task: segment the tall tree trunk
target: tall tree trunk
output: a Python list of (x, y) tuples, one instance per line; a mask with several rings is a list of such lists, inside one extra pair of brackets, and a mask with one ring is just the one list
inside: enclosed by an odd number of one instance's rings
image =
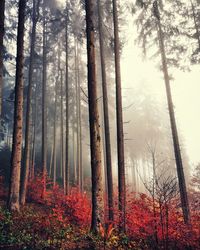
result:
[[(102, 101), (100, 105), (100, 111), (101, 129), (102, 147), (103, 166), (103, 175), (102, 173), (103, 179), (103, 187), (104, 195), (105, 193), (108, 197), (108, 193), (107, 176), (107, 172), (106, 155), (105, 137), (104, 119), (102, 118), (104, 117), (103, 110), (103, 98)], [(107, 221), (107, 218), (109, 218), (108, 203), (108, 199), (106, 198), (104, 202), (104, 217)]]
[(79, 130), (79, 160), (80, 158), (79, 167), (79, 174), (80, 190), (83, 191), (83, 173), (82, 156), (82, 128), (81, 111), (81, 95), (80, 91), (81, 87), (80, 76), (80, 67), (79, 55), (81, 54), (78, 47), (78, 41), (77, 43), (77, 74), (78, 92), (78, 112)]
[(106, 163), (107, 171), (106, 169), (107, 177), (107, 190), (109, 214), (109, 220), (113, 221), (114, 217), (113, 210), (113, 187), (112, 166), (111, 152), (110, 133), (109, 118), (108, 103), (107, 84), (106, 73), (105, 56), (104, 43), (103, 38), (104, 40), (103, 28), (102, 11), (102, 7), (100, 1), (101, 0), (98, 0), (98, 7), (99, 27), (99, 38), (100, 48), (101, 66), (102, 84), (103, 98), (104, 118), (104, 129), (105, 139), (106, 159)]
[(52, 173), (52, 169), (53, 157), (53, 153), (54, 149), (53, 146), (54, 148), (54, 143), (52, 143), (50, 154), (50, 158), (49, 171), (49, 176), (51, 179)]
[(60, 101), (61, 109), (61, 157), (63, 176), (62, 174), (63, 178), (63, 186), (64, 194), (66, 194), (66, 172), (64, 160), (64, 136), (63, 119), (63, 72), (61, 69), (61, 82), (60, 80), (61, 88), (61, 97)]
[(77, 167), (76, 160), (76, 150), (75, 135), (75, 114), (73, 117), (72, 131), (72, 135), (73, 151), (73, 185), (76, 186), (77, 184), (77, 169), (76, 165)]
[[(166, 91), (170, 121), (172, 134), (174, 149), (177, 171), (179, 186), (181, 200), (181, 204), (183, 213), (184, 221), (187, 225), (190, 221), (190, 217), (189, 204), (187, 194), (185, 179), (182, 160), (179, 141), (176, 123), (174, 111), (172, 98), (170, 84), (168, 69), (166, 56), (164, 42), (163, 34), (159, 15), (155, 17), (157, 18), (158, 31), (158, 37), (159, 41), (161, 58), (162, 64), (165, 83)], [(155, 13), (159, 13), (158, 6), (157, 4), (154, 4), (154, 8), (157, 8)], [(156, 1), (153, 3), (157, 3)]]
[[(33, 105), (31, 105), (31, 120), (30, 125), (31, 129), (30, 136), (30, 146), (29, 161), (29, 167), (28, 182), (31, 178), (30, 179), (31, 174), (31, 170), (32, 160), (32, 156), (33, 146), (32, 148), (33, 144), (33, 109), (32, 111)], [(21, 186), (20, 187), (21, 189)], [(21, 193), (20, 194), (21, 196)]]
[(124, 143), (123, 122), (122, 102), (121, 85), (121, 79), (120, 58), (120, 48), (119, 39), (118, 24), (118, 20), (117, 1), (113, 0), (113, 12), (114, 34), (114, 40), (115, 62), (115, 66), (116, 88), (116, 106), (117, 128), (117, 141), (118, 163), (118, 182), (119, 204), (119, 211), (121, 215), (120, 223), (119, 227), (121, 231), (125, 231), (125, 223), (126, 225), (125, 219), (126, 215), (125, 214), (126, 190), (125, 189), (125, 172), (124, 151)]
[(87, 49), (88, 71), (88, 90), (89, 112), (90, 134), (91, 165), (92, 179), (92, 216), (91, 229), (94, 233), (98, 231), (98, 223), (101, 222), (102, 203), (103, 199), (102, 188), (102, 176), (101, 171), (102, 173), (101, 158), (101, 144), (99, 116), (98, 108), (97, 103), (97, 87), (96, 76), (95, 53), (95, 45), (94, 22), (94, 8), (95, 0), (85, 0), (86, 18), (86, 23), (87, 45)]
[(24, 205), (26, 200), (27, 185), (29, 172), (30, 154), (30, 141), (31, 127), (30, 123), (31, 115), (31, 103), (32, 95), (33, 75), (34, 54), (35, 43), (36, 37), (36, 28), (37, 20), (36, 11), (37, 13), (35, 1), (33, 1), (33, 9), (32, 24), (31, 43), (30, 56), (29, 73), (28, 77), (29, 81), (28, 86), (27, 100), (26, 105), (26, 121), (25, 138), (25, 142), (24, 157), (22, 173), (21, 190), (20, 189), (21, 193), (20, 201), (22, 205)]
[(37, 98), (38, 88), (39, 86), (37, 82), (36, 85), (34, 100), (35, 100), (34, 104), (34, 108), (33, 123), (33, 133), (32, 131), (33, 136), (32, 149), (32, 154), (31, 173), (30, 175), (31, 179), (34, 179), (35, 175), (35, 162), (36, 140), (36, 129), (37, 123), (38, 107)]
[(46, 190), (46, 184), (47, 166), (47, 119), (46, 100), (46, 85), (47, 69), (46, 71), (47, 63), (47, 52), (46, 45), (47, 47), (46, 40), (46, 27), (45, 8), (45, 4), (43, 1), (43, 70), (42, 89), (42, 165), (43, 185), (43, 194), (42, 194), (44, 197)]
[(17, 43), (17, 49), (16, 68), (15, 91), (14, 119), (13, 136), (13, 140), (11, 160), (11, 174), (9, 191), (8, 204), (8, 208), (12, 211), (20, 209), (19, 202), (20, 180), (21, 157), (22, 155), (22, 135), (23, 113), (23, 79), (24, 75), (23, 71), (24, 65), (24, 30), (25, 16), (26, 0), (19, 0), (18, 20)]
[(61, 55), (60, 44), (59, 42), (58, 49), (58, 72), (59, 86), (60, 90), (59, 88), (60, 93), (59, 91), (60, 97), (60, 152), (59, 150), (60, 154), (59, 160), (60, 159), (59, 163), (60, 169), (60, 178), (63, 179), (63, 143), (62, 145), (63, 141), (63, 130), (62, 132), (63, 121), (62, 112), (63, 114), (62, 107), (63, 109), (62, 102), (62, 78), (61, 61)]
[(67, 1), (66, 3), (66, 8), (67, 12), (66, 19), (66, 28), (65, 32), (66, 32), (65, 36), (66, 42), (65, 46), (66, 60), (66, 77), (65, 81), (66, 95), (66, 136), (65, 161), (66, 181), (66, 193), (64, 194), (68, 194), (69, 192), (69, 84), (68, 67), (68, 58), (69, 54), (68, 49), (69, 46), (68, 41), (68, 23), (69, 19), (68, 14), (68, 10)]
[(57, 155), (56, 157), (57, 149), (57, 133), (56, 129), (57, 123), (57, 88), (58, 78), (57, 76), (55, 83), (55, 96), (54, 113), (54, 124), (53, 141), (53, 145), (54, 143), (53, 150), (53, 184), (55, 187), (56, 183), (56, 171)]
[(3, 45), (4, 29), (4, 22), (5, 14), (4, 16), (5, 8), (5, 0), (1, 0), (0, 3), (0, 130), (1, 128), (2, 120), (1, 122), (2, 116), (2, 111), (3, 97), (2, 93), (3, 89), (3, 53), (4, 49)]
[(79, 96), (78, 91), (79, 93), (78, 78), (78, 57), (77, 42), (76, 38), (74, 38), (74, 42), (75, 56), (75, 80), (76, 102), (76, 119), (77, 129), (76, 138), (77, 144), (77, 159), (76, 157), (77, 163), (77, 185), (80, 190), (80, 139), (80, 132), (79, 115)]

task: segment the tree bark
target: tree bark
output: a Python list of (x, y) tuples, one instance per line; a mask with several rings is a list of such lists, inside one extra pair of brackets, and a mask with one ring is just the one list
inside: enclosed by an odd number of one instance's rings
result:
[(46, 99), (46, 85), (47, 69), (46, 71), (47, 63), (47, 57), (46, 38), (46, 26), (45, 9), (45, 5), (43, 2), (43, 70), (42, 89), (42, 165), (43, 185), (43, 196), (45, 195), (46, 189), (46, 184), (47, 166), (47, 118)]
[(30, 142), (31, 126), (30, 122), (31, 118), (31, 103), (32, 95), (33, 75), (34, 54), (35, 43), (36, 37), (36, 23), (37, 25), (36, 6), (35, 1), (33, 1), (33, 9), (32, 24), (31, 41), (30, 58), (29, 73), (28, 77), (29, 81), (28, 86), (27, 100), (26, 105), (26, 121), (25, 138), (25, 142), (24, 157), (22, 173), (21, 192), (20, 201), (21, 205), (24, 205), (26, 200), (26, 196), (28, 179), (29, 172), (30, 154)]
[(38, 110), (37, 96), (38, 86), (39, 86), (37, 82), (36, 85), (34, 100), (35, 98), (34, 108), (33, 125), (33, 133), (32, 131), (33, 135), (32, 156), (31, 170), (31, 174), (30, 175), (31, 179), (34, 179), (35, 175), (35, 162), (36, 146), (36, 129)]
[(66, 77), (65, 81), (66, 95), (66, 140), (65, 157), (65, 162), (66, 180), (66, 193), (64, 194), (68, 194), (69, 192), (69, 75), (68, 71), (69, 66), (68, 59), (69, 54), (68, 49), (69, 45), (68, 38), (68, 23), (69, 19), (68, 14), (68, 7), (66, 3), (67, 16), (66, 14), (66, 27), (65, 32), (66, 32), (65, 36), (66, 42), (65, 46), (66, 60)]
[(115, 62), (115, 67), (116, 89), (116, 106), (117, 128), (117, 142), (118, 164), (118, 182), (119, 204), (119, 211), (121, 215), (119, 228), (121, 232), (125, 232), (125, 223), (126, 225), (125, 219), (126, 215), (125, 214), (126, 190), (125, 189), (125, 172), (124, 151), (124, 143), (123, 122), (122, 102), (121, 85), (121, 79), (120, 58), (120, 46), (119, 39), (118, 24), (118, 20), (117, 1), (113, 0), (113, 12), (114, 34), (114, 40)]
[(50, 158), (49, 171), (49, 176), (51, 179), (52, 173), (52, 169), (53, 157), (53, 153), (54, 149), (53, 146), (54, 148), (54, 143), (52, 143), (50, 154)]
[(57, 76), (55, 83), (55, 96), (54, 113), (54, 124), (53, 141), (53, 145), (54, 143), (53, 150), (53, 184), (55, 188), (56, 182), (56, 169), (57, 157), (56, 152), (57, 154), (57, 133), (56, 129), (57, 119), (57, 88), (58, 78)]
[(63, 178), (63, 186), (64, 194), (66, 194), (66, 172), (64, 160), (64, 134), (63, 130), (64, 132), (63, 123), (63, 73), (61, 69), (61, 79), (60, 83), (61, 87), (61, 97), (60, 101), (61, 109), (60, 108), (61, 114), (60, 112), (61, 118), (61, 159), (63, 175), (62, 174)]
[(78, 112), (79, 130), (79, 157), (80, 161), (79, 166), (79, 176), (80, 190), (83, 191), (83, 173), (82, 156), (82, 128), (81, 111), (81, 95), (80, 91), (81, 87), (80, 76), (80, 72), (79, 63), (80, 65), (79, 56), (80, 52), (78, 46), (78, 41), (77, 43), (77, 74), (78, 92)]
[(5, 9), (5, 0), (1, 0), (0, 3), (0, 129), (1, 127), (2, 111), (3, 97), (2, 93), (3, 89), (3, 54), (4, 48), (3, 44), (4, 30), (4, 25), (5, 13), (4, 15)]
[(190, 216), (189, 205), (186, 186), (184, 173), (182, 160), (179, 141), (178, 133), (176, 123), (174, 111), (172, 98), (171, 91), (169, 76), (167, 62), (163, 35), (161, 23), (160, 18), (157, 18), (158, 33), (158, 37), (159, 41), (161, 58), (162, 64), (165, 83), (167, 99), (171, 127), (173, 142), (175, 158), (176, 162), (177, 171), (179, 186), (181, 201), (181, 203), (183, 214), (184, 221), (187, 225), (190, 221)]
[(25, 18), (26, 0), (20, 0), (19, 3), (18, 20), (17, 43), (17, 49), (16, 68), (15, 91), (14, 119), (13, 134), (13, 140), (11, 160), (11, 172), (9, 192), (8, 203), (8, 209), (12, 211), (17, 210), (18, 212), (20, 207), (19, 204), (20, 179), (21, 164), (22, 148), (22, 135), (23, 113), (23, 85), (24, 81), (23, 79), (24, 75), (23, 71), (24, 65), (24, 36), (25, 26), (24, 28)]
[(104, 133), (105, 139), (106, 159), (106, 163), (107, 171), (106, 169), (107, 179), (107, 192), (108, 200), (109, 216), (109, 220), (113, 221), (114, 217), (113, 210), (113, 187), (112, 166), (111, 150), (110, 135), (109, 117), (108, 104), (107, 83), (106, 75), (105, 54), (103, 37), (104, 37), (103, 31), (102, 8), (100, 1), (100, 0), (97, 1), (98, 5), (98, 9), (99, 25), (99, 37), (100, 49), (101, 65), (102, 85), (103, 94), (104, 124)]
[(94, 6), (95, 0), (85, 0), (86, 18), (86, 23), (87, 45), (87, 49), (88, 71), (88, 90), (89, 112), (90, 134), (91, 165), (92, 179), (92, 214), (91, 231), (96, 232), (98, 231), (98, 225), (100, 221), (101, 223), (102, 202), (103, 201), (102, 188), (101, 152), (101, 144), (99, 116), (98, 108), (97, 103), (97, 87), (96, 76), (95, 53), (95, 44), (94, 21)]
[(77, 169), (76, 165), (77, 167), (76, 160), (76, 149), (75, 134), (75, 113), (73, 116), (72, 132), (72, 136), (73, 150), (73, 185), (76, 186), (77, 184)]
[(74, 36), (74, 41), (75, 59), (75, 82), (76, 100), (76, 117), (77, 131), (76, 135), (77, 153), (77, 159), (76, 157), (77, 163), (77, 185), (80, 190), (80, 132), (79, 115), (79, 96), (78, 91), (79, 93), (79, 88), (78, 83), (79, 85), (78, 78), (78, 58), (77, 43), (76, 39)]

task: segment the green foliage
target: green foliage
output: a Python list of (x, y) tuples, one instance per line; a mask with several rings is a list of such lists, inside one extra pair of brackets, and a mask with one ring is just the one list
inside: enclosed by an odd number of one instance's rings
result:
[[(43, 249), (49, 247), (57, 247), (62, 245), (62, 241), (68, 238), (72, 231), (71, 227), (68, 225), (64, 225), (57, 220), (57, 218), (51, 216), (50, 211), (43, 210), (30, 206), (29, 208), (25, 208), (19, 213), (13, 214), (11, 215), (6, 209), (0, 208), (0, 245), (11, 245), (20, 246), (24, 249)], [(45, 216), (44, 212), (47, 212), (48, 216)]]

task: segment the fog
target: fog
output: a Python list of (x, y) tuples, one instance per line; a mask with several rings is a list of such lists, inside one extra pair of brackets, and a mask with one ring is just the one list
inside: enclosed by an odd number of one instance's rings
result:
[[(122, 92), (124, 123), (125, 153), (127, 176), (134, 166), (135, 175), (138, 179), (142, 178), (148, 181), (152, 178), (151, 157), (149, 147), (155, 147), (159, 161), (164, 161), (162, 169), (169, 167), (169, 174), (176, 175), (172, 140), (163, 75), (157, 64), (157, 60), (151, 59), (142, 55), (142, 50), (136, 42), (137, 32), (132, 15), (130, 13), (125, 16), (122, 15), (125, 21), (120, 24), (120, 37), (123, 42), (121, 54)], [(174, 107), (175, 111), (180, 139), (185, 171), (188, 180), (194, 167), (200, 162), (199, 146), (200, 136), (200, 123), (199, 114), (200, 100), (198, 97), (200, 90), (200, 86), (198, 80), (200, 76), (199, 66), (191, 66), (190, 71), (181, 71), (177, 69), (169, 70), (173, 77), (171, 84)], [(85, 174), (88, 178), (90, 170), (89, 134), (87, 88), (87, 71), (86, 42), (83, 34), (85, 30), (84, 17), (80, 15), (81, 9), (76, 0), (71, 7), (78, 10), (71, 18), (72, 22), (70, 29), (75, 33), (76, 39), (72, 33), (69, 39), (69, 57), (70, 101), (69, 105), (70, 115), (70, 130), (69, 134), (70, 138), (70, 161), (71, 167), (76, 162), (77, 147), (73, 136), (77, 137), (77, 126), (75, 120), (77, 110), (76, 105), (76, 78), (75, 51), (75, 42), (78, 41), (80, 47), (78, 53), (81, 54), (79, 65), (80, 69), (81, 105), (82, 139), (83, 152), (81, 160), (83, 162)], [(53, 118), (55, 95), (56, 70), (55, 61), (51, 59), (58, 55), (59, 46), (64, 47), (65, 41), (65, 36), (57, 33), (60, 28), (55, 26), (56, 38), (60, 45), (53, 43), (54, 48), (49, 49), (49, 63), (47, 68), (48, 88), (47, 108), (48, 118), (47, 132), (48, 136), (48, 165), (50, 165), (50, 158), (53, 141)], [(117, 150), (116, 131), (115, 98), (114, 56), (112, 51), (110, 50), (109, 45), (106, 52), (107, 63), (110, 124), (112, 144), (111, 142), (113, 168), (115, 177), (117, 177)], [(99, 106), (101, 121), (99, 121), (103, 130), (102, 99), (101, 78), (99, 52), (99, 42), (97, 35), (96, 40), (97, 70)], [(36, 128), (36, 141), (38, 145), (36, 149), (37, 153), (36, 160), (39, 169), (41, 165), (41, 111), (39, 107), (38, 115), (39, 116)], [(65, 1), (59, 0), (46, 1), (46, 8), (50, 7), (52, 14), (56, 14), (57, 10), (62, 11), (65, 5)], [(61, 136), (60, 133), (60, 114), (58, 114), (57, 121), (57, 149), (59, 155), (60, 153)], [(27, 59), (29, 50), (29, 35), (26, 33), (25, 45)], [(41, 105), (41, 94), (42, 88), (40, 74), (38, 101), (38, 105)], [(7, 66), (10, 70), (10, 76), (14, 76), (14, 64), (6, 62)], [(65, 69), (65, 55), (61, 52), (61, 67), (64, 72)], [(15, 54), (15, 48), (14, 43), (8, 44), (11, 53)], [(14, 81), (8, 77), (7, 88), (11, 85), (14, 90)], [(38, 39), (38, 61), (41, 54), (41, 48), (39, 45), (41, 38)], [(54, 39), (54, 31), (49, 30), (47, 34)], [(112, 33), (109, 29), (106, 35), (112, 40)], [(8, 123), (8, 128), (11, 134), (12, 128), (12, 123)], [(38, 32), (41, 32), (42, 27), (39, 23), (37, 27)], [(141, 180), (139, 180), (138, 189), (141, 189)], [(10, 93), (8, 88), (5, 92), (9, 97)], [(26, 79), (28, 72), (26, 67), (25, 71)], [(102, 129), (103, 144), (105, 140)], [(58, 159), (58, 166), (60, 163), (60, 159)], [(27, 79), (24, 84), (27, 86)], [(67, 119), (64, 117), (64, 124)], [(133, 180), (129, 180), (131, 184)]]
[[(200, 132), (199, 130), (200, 122), (199, 118), (200, 114), (199, 106), (200, 108), (200, 100), (198, 96), (200, 89), (199, 81), (200, 77), (200, 73), (199, 66), (192, 66), (191, 71), (187, 72), (183, 72), (179, 70), (172, 71), (174, 79), (171, 83), (173, 98), (178, 126), (179, 126), (180, 132), (183, 136), (183, 143), (189, 158), (191, 166), (197, 164), (200, 160), (199, 148)], [(123, 51), (122, 58), (122, 66), (123, 86), (131, 88), (138, 85), (141, 90), (146, 86), (148, 87), (149, 94), (151, 94), (152, 98), (157, 100), (163, 104), (166, 112), (167, 110), (165, 88), (162, 74), (158, 70), (155, 64), (147, 59), (148, 60), (141, 60), (141, 52), (138, 47), (134, 44), (135, 32), (134, 28), (129, 25), (129, 29), (126, 31), (128, 36), (128, 41)], [(134, 99), (134, 94), (129, 96)], [(126, 94), (129, 95), (130, 91)]]

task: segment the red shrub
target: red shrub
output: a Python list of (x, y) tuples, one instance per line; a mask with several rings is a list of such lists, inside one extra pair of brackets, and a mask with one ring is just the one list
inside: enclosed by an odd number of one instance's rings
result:
[(45, 197), (42, 196), (43, 192), (43, 184), (41, 176), (39, 176), (29, 183), (28, 196), (28, 200), (44, 204), (52, 208), (52, 216), (57, 217), (58, 221), (65, 222), (69, 222), (80, 226), (85, 227), (90, 225), (91, 215), (91, 203), (88, 198), (86, 193), (82, 193), (76, 188), (71, 189), (70, 195), (65, 196), (63, 193), (63, 189), (57, 185), (52, 188), (51, 182), (47, 179), (49, 187), (46, 191)]

